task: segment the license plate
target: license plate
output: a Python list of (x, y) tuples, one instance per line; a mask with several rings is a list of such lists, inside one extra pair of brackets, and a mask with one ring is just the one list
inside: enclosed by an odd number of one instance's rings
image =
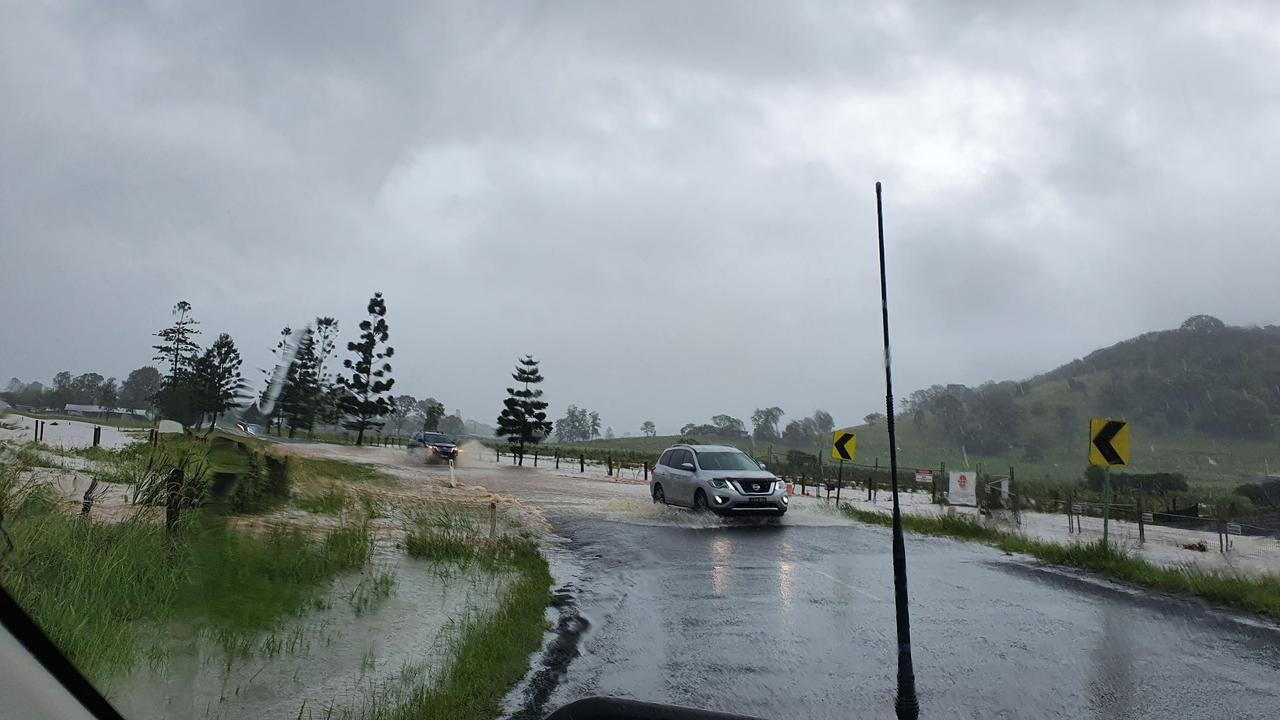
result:
[(749, 504), (754, 505), (765, 505), (769, 504), (769, 499), (764, 497), (752, 497), (748, 499)]

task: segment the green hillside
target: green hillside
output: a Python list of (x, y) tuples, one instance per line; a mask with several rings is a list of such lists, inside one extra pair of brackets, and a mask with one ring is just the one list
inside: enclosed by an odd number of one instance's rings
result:
[[(1086, 462), (1089, 417), (1110, 417), (1128, 420), (1132, 427), (1131, 472), (1183, 472), (1190, 482), (1232, 487), (1264, 472), (1280, 473), (1280, 449), (1276, 430), (1280, 425), (1280, 327), (1230, 327), (1211, 317), (1195, 316), (1178, 329), (1148, 333), (1095, 352), (1023, 382), (989, 383), (976, 388), (952, 385), (917, 390), (905, 398), (897, 421), (901, 463), (906, 465), (972, 467), (979, 465), (994, 472), (1013, 465), (1022, 478), (1079, 479)], [(859, 461), (887, 458), (888, 443), (883, 421), (873, 426), (859, 426)]]
[[(1132, 443), (1129, 473), (1181, 472), (1192, 485), (1227, 490), (1264, 474), (1280, 474), (1280, 327), (1230, 327), (1209, 316), (1194, 316), (1177, 329), (1147, 333), (1100, 350), (1028, 380), (990, 383), (974, 388), (958, 385), (938, 385), (912, 392), (902, 399), (897, 422), (900, 467), (978, 469), (1001, 474), (1013, 466), (1019, 479), (1077, 482), (1086, 467), (1088, 422), (1091, 417), (1121, 418), (1131, 422)], [(633, 454), (654, 457), (682, 436), (614, 438), (561, 445), (572, 452)], [(810, 442), (764, 441), (691, 433), (695, 441), (735, 445), (761, 459), (784, 460), (791, 450), (827, 453)], [(857, 465), (884, 467), (889, 462), (886, 424), (882, 417), (874, 424), (857, 426)], [(805, 432), (825, 443), (824, 433)]]

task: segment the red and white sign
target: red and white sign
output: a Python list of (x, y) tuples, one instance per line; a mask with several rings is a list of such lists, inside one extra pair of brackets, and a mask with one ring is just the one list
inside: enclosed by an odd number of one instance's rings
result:
[(917, 483), (932, 483), (933, 479), (933, 471), (930, 469), (917, 469), (915, 472), (915, 479)]
[(977, 475), (971, 471), (951, 471), (950, 476), (948, 502), (952, 505), (963, 505), (976, 506), (976, 497)]

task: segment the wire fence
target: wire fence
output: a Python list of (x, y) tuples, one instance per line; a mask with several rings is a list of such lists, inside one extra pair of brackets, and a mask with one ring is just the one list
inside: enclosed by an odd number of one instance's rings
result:
[[(1100, 493), (1080, 484), (1017, 479), (1016, 465), (1009, 467), (1007, 472), (992, 472), (978, 464), (964, 470), (973, 472), (976, 489), (974, 506), (980, 514), (1000, 517), (1020, 527), (1022, 512), (1056, 513), (1084, 517), (1103, 517), (1105, 504)], [(818, 454), (791, 450), (784, 454), (767, 450), (758, 457), (768, 469), (793, 487), (795, 494), (817, 496), (837, 501), (862, 497), (872, 501), (891, 487), (891, 471), (875, 458), (870, 462), (833, 461)], [(1131, 496), (1110, 504), (1109, 518), (1139, 524), (1141, 534), (1147, 526), (1170, 527), (1218, 534), (1227, 548), (1231, 542), (1228, 536), (1259, 536), (1280, 539), (1280, 516), (1275, 525), (1250, 517), (1220, 516), (1213, 506), (1184, 497), (1179, 508), (1179, 497), (1149, 497)], [(567, 446), (530, 446), (522, 458), (505, 443), (484, 442), (497, 461), (582, 472), (602, 470), (616, 480), (648, 480), (659, 453)], [(898, 469), (898, 488), (905, 493), (929, 494), (931, 504), (949, 505), (949, 477), (946, 462), (933, 467), (912, 466)]]

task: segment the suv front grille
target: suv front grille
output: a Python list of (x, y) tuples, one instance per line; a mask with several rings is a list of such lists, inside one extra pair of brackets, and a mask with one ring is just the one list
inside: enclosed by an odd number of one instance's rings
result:
[(773, 481), (760, 479), (734, 479), (733, 482), (741, 493), (749, 495), (754, 494), (769, 494), (773, 489)]

